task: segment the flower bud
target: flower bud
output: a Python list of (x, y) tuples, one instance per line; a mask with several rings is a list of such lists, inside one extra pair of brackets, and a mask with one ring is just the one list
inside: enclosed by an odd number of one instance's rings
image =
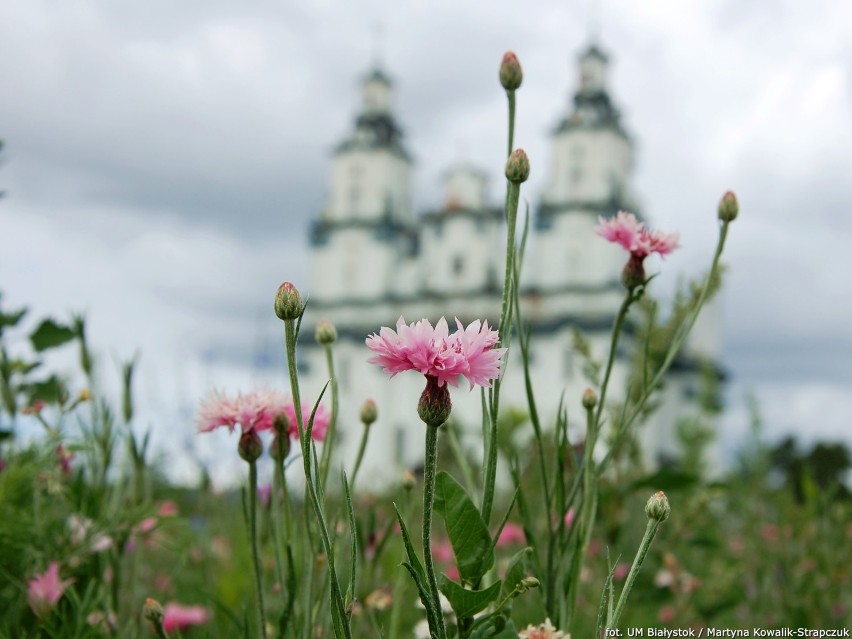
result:
[(596, 406), (598, 399), (596, 394), (593, 389), (587, 388), (584, 392), (582, 398), (582, 403), (583, 407), (587, 410), (592, 410)]
[(737, 199), (735, 195), (732, 191), (727, 191), (724, 195), (720, 202), (718, 210), (718, 216), (721, 221), (730, 222), (737, 218), (739, 208)]
[(238, 448), (238, 453), (242, 459), (249, 463), (256, 461), (261, 455), (263, 451), (263, 445), (257, 433), (252, 429), (242, 434), (239, 441)]
[(321, 319), (316, 326), (315, 337), (317, 342), (322, 345), (326, 345), (334, 343), (337, 339), (337, 332), (335, 326), (329, 321), (325, 319)]
[(274, 310), (279, 319), (284, 320), (296, 320), (301, 314), (303, 309), (301, 297), (299, 292), (291, 282), (285, 282), (281, 284), (276, 293), (274, 304)]
[(427, 382), (426, 387), (421, 395), (418, 405), (418, 414), (421, 420), (429, 426), (438, 427), (442, 425), (450, 416), (452, 406), (447, 383), (439, 387), (437, 378), (430, 376), (426, 376)]
[(162, 605), (156, 600), (152, 598), (146, 598), (143, 607), (143, 617), (153, 624), (158, 627), (162, 625), (164, 618), (164, 611)]
[(645, 508), (645, 512), (648, 518), (659, 522), (663, 522), (669, 517), (671, 510), (668, 499), (663, 491), (659, 491), (650, 497)]
[(528, 157), (523, 149), (516, 149), (509, 157), (506, 163), (505, 170), (505, 176), (511, 183), (519, 184), (527, 180), (530, 173), (530, 163)]
[(286, 459), (289, 455), (291, 448), (291, 441), (289, 435), (285, 432), (275, 435), (269, 448), (270, 455), (273, 459), (280, 462)]
[(88, 388), (84, 388), (79, 392), (78, 399), (79, 402), (86, 402), (92, 400), (92, 391)]
[(520, 585), (527, 589), (537, 588), (540, 587), (540, 581), (536, 578), (532, 576), (528, 576), (523, 578), (520, 582)]
[(367, 399), (362, 406), (360, 414), (360, 419), (365, 426), (368, 426), (375, 422), (377, 418), (377, 408), (375, 402), (371, 399)]
[(646, 279), (643, 262), (644, 258), (632, 253), (622, 272), (621, 277), (621, 282), (628, 290), (632, 290), (644, 283)]
[(500, 84), (508, 91), (513, 91), (517, 89), (521, 86), (523, 78), (523, 74), (521, 66), (514, 52), (509, 51), (504, 54), (500, 67), (499, 74)]

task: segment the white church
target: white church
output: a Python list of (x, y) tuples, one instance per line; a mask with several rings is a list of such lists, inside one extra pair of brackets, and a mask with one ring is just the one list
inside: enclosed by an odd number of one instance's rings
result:
[[(299, 365), (304, 397), (315, 397), (328, 379), (324, 355), (312, 338), (318, 320), (329, 319), (339, 331), (335, 352), (340, 393), (339, 446), (348, 469), (361, 435), (359, 408), (368, 397), (375, 401), (379, 410), (360, 475), (367, 484), (379, 485), (422, 463), (424, 429), (415, 407), (426, 380), (413, 371), (389, 379), (379, 367), (366, 363), (371, 355), (364, 338), (384, 326), (394, 327), (400, 315), (409, 323), (427, 317), (433, 324), (444, 315), (453, 328), (455, 316), (465, 324), (477, 319), (499, 320), (505, 252), (505, 224), (502, 203), (487, 202), (485, 174), (470, 167), (451, 171), (441, 211), (414, 212), (411, 199), (411, 160), (392, 107), (392, 81), (377, 67), (363, 78), (360, 110), (350, 134), (336, 147), (331, 163), (328, 203), (310, 229), (311, 269), (310, 301), (301, 332)], [(637, 212), (630, 185), (635, 149), (611, 97), (607, 83), (608, 57), (596, 46), (589, 46), (578, 58), (579, 86), (552, 133), (550, 162), (536, 161), (536, 166), (550, 166), (547, 184), (534, 213), (533, 234), (521, 278), (522, 313), (532, 329), (531, 370), (539, 412), (545, 425), (553, 424), (563, 391), (573, 435), (583, 439), (581, 396), (589, 384), (582, 372), (582, 361), (574, 348), (574, 330), (579, 329), (588, 340), (597, 359), (606, 360), (613, 321), (625, 293), (619, 279), (627, 254), (593, 233), (599, 216), (612, 216), (620, 209)], [(705, 316), (696, 328), (699, 332), (667, 381), (664, 403), (639, 433), (646, 464), (653, 466), (676, 454), (675, 424), (680, 417), (696, 412), (691, 401), (699, 385), (698, 360), (716, 361), (720, 345), (718, 324)], [(463, 384), (452, 390), (453, 418), (463, 432), (463, 444), (480, 458), (481, 393)], [(501, 409), (527, 407), (521, 362), (516, 351), (508, 362), (501, 392)], [(618, 400), (628, 373), (629, 340), (623, 343), (610, 386), (610, 399)]]

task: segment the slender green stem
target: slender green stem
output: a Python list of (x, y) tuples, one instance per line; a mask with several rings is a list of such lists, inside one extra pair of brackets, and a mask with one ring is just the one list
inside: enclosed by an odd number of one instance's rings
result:
[(328, 374), (331, 382), (331, 398), (332, 402), (331, 411), (331, 415), (327, 432), (324, 441), (323, 452), (320, 467), (320, 473), (323, 493), (325, 492), (335, 436), (339, 409), (339, 398), (338, 383), (335, 371), (331, 344), (324, 344)]
[(362, 463), (369, 435), (371, 428), (371, 424), (363, 424), (363, 429), (350, 482), (350, 490), (354, 492), (354, 488), (357, 475)]
[(266, 628), (266, 620), (263, 591), (261, 566), (258, 547), (257, 530), (257, 468), (256, 461), (249, 461), (249, 505), (250, 541), (254, 567), (257, 598), (258, 613), (260, 626), (259, 635), (264, 639), (267, 637)]
[(659, 528), (660, 522), (655, 519), (649, 519), (647, 524), (645, 533), (630, 570), (627, 577), (614, 612), (607, 624), (608, 629), (616, 628), (632, 588), (653, 540)]
[(515, 97), (515, 90), (507, 90), (508, 108), (508, 147), (507, 156), (512, 154), (513, 148), (514, 128), (515, 122), (515, 108), (516, 104)]
[(437, 639), (446, 639), (446, 629), (444, 623), (433, 560), (431, 542), (432, 519), (438, 456), (437, 443), (438, 427), (426, 424), (426, 433), (424, 479), (423, 514), (422, 534), (423, 542), (424, 564), (431, 596), (436, 608), (436, 621), (439, 627), (430, 629)]
[(706, 277), (700, 294), (689, 320), (683, 325), (674, 337), (662, 364), (627, 417), (620, 424), (613, 443), (598, 466), (598, 475), (602, 472), (612, 457), (617, 446), (629, 427), (639, 415), (653, 392), (662, 382), (663, 378), (671, 366), (689, 335), (701, 311), (718, 270), (719, 262), (727, 236), (729, 222), (722, 222), (719, 239), (711, 267)]
[(626, 295), (618, 312), (612, 332), (610, 348), (608, 359), (598, 401), (597, 410), (595, 414), (594, 421), (596, 429), (600, 427), (601, 418), (605, 405), (606, 394), (616, 355), (618, 343), (626, 318), (630, 306), (635, 299), (633, 290), (629, 290)]
[(331, 612), (339, 618), (343, 636), (347, 639), (352, 637), (351, 629), (335, 567), (335, 554), (324, 512), (317, 493), (317, 488), (313, 480), (312, 463), (316, 461), (304, 426), (303, 421), (296, 363), (296, 329), (294, 320), (285, 320), (285, 342), (290, 382), (303, 460), (306, 489), (319, 527), (322, 544), (327, 558), (330, 577), (332, 605), (337, 609)]

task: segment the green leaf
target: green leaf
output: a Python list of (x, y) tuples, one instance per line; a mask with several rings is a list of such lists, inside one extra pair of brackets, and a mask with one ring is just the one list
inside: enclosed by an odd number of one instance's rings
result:
[(72, 340), (76, 337), (76, 333), (70, 328), (56, 323), (53, 320), (47, 319), (42, 322), (30, 336), (30, 340), (35, 350), (39, 352), (62, 345)]
[(32, 405), (37, 401), (43, 401), (47, 403), (63, 403), (67, 395), (67, 391), (63, 382), (55, 374), (45, 380), (26, 384), (20, 388), (27, 396), (27, 401), (28, 405)]
[(9, 313), (0, 312), (0, 335), (2, 335), (3, 329), (7, 327), (15, 327), (26, 313), (28, 309), (24, 308), (17, 311), (13, 311)]
[(496, 600), (500, 592), (501, 582), (497, 581), (486, 589), (476, 591), (466, 589), (442, 574), (438, 578), (439, 589), (447, 598), (458, 619), (470, 618), (485, 608), (492, 602)]
[(492, 614), (481, 617), (476, 621), (470, 635), (471, 639), (517, 639), (518, 633), (513, 624), (508, 618), (501, 614), (496, 615)]
[(441, 614), (437, 607), (441, 603), (433, 601), (426, 585), (428, 583), (424, 569), (413, 547), (408, 530), (395, 502), (393, 505), (399, 522), (405, 549), (409, 561), (402, 564), (409, 573), (414, 581), (419, 593), (420, 598), (426, 612), (430, 627), (437, 627), (437, 614)]
[(434, 510), (443, 517), (462, 581), (476, 583), (494, 565), (494, 552), (491, 538), (486, 525), (481, 515), (462, 486), (449, 474), (443, 471), (436, 476)]
[(514, 555), (510, 561), (506, 571), (501, 594), (501, 599), (508, 597), (528, 574), (528, 558), (532, 553), (532, 547), (526, 547)]

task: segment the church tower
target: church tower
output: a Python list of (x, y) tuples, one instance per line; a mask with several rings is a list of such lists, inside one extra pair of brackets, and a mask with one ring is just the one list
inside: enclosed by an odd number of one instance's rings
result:
[(593, 230), (599, 216), (610, 216), (620, 209), (636, 211), (630, 192), (629, 180), (633, 165), (634, 150), (630, 137), (621, 124), (620, 115), (609, 94), (607, 82), (608, 58), (597, 46), (592, 45), (580, 54), (578, 61), (579, 81), (570, 110), (559, 122), (552, 135), (552, 151), (549, 181), (544, 191), (537, 218), (537, 254), (539, 259), (534, 272), (534, 286), (543, 292), (568, 287), (596, 288), (609, 285), (618, 276), (623, 256), (608, 250), (595, 236)]
[(380, 69), (374, 68), (362, 78), (360, 111), (355, 120), (354, 129), (334, 151), (329, 178), (330, 192), (327, 206), (313, 226), (311, 232), (313, 285), (310, 290), (316, 303), (366, 302), (380, 300), (393, 286), (394, 266), (403, 254), (410, 252), (412, 217), (410, 195), (410, 171), (412, 160), (402, 143), (402, 132), (392, 112), (392, 82)]

